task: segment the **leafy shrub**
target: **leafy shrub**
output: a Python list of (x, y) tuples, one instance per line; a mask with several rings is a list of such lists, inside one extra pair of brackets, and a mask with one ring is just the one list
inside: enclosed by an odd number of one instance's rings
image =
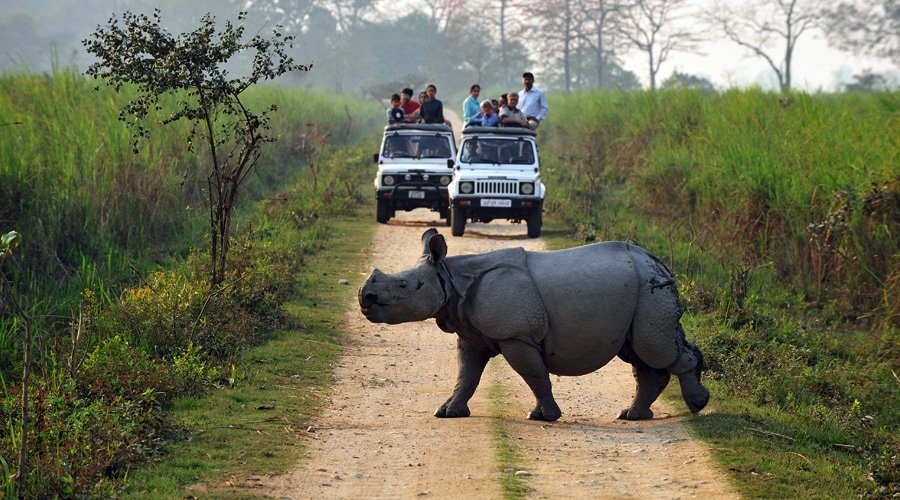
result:
[[(131, 464), (141, 461), (158, 449), (163, 425), (160, 419), (158, 393), (149, 389), (132, 401), (117, 395), (109, 398), (92, 399), (81, 396), (73, 378), (55, 378), (32, 386), (29, 393), (30, 427), (28, 434), (28, 471), (24, 497), (39, 498), (109, 495), (112, 491), (104, 488), (104, 480), (120, 477)], [(0, 406), (0, 421), (5, 422), (7, 430), (21, 426), (18, 410), (19, 397), (8, 393)], [(0, 438), (0, 456), (16, 457), (18, 446), (18, 433), (1, 433)]]
[(175, 355), (172, 361), (172, 368), (171, 373), (175, 386), (175, 392), (179, 395), (186, 395), (197, 396), (201, 395), (205, 387), (207, 380), (210, 375), (210, 371), (206, 363), (206, 357), (201, 346), (194, 345), (192, 341), (188, 345), (181, 353)]
[(78, 375), (80, 387), (85, 396), (113, 400), (118, 398), (125, 400), (140, 400), (147, 390), (168, 393), (171, 397), (172, 381), (169, 371), (160, 363), (149, 356), (146, 352), (131, 345), (119, 334), (100, 342), (85, 358)]

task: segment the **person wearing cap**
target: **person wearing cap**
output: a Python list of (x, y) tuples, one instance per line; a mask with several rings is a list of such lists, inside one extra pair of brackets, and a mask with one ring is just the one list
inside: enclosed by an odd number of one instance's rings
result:
[(463, 123), (468, 123), (479, 116), (480, 110), (478, 98), (480, 94), (480, 85), (474, 83), (470, 88), (470, 95), (464, 100), (463, 107)]
[(538, 88), (534, 86), (534, 75), (530, 72), (526, 72), (522, 74), (524, 88), (518, 92), (519, 109), (523, 112), (527, 119), (528, 124), (532, 129), (536, 129), (548, 112), (548, 106), (546, 98), (543, 92)]

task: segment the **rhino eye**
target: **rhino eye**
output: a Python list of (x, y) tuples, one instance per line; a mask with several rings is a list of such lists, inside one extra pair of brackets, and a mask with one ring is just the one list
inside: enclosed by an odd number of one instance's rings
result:
[(398, 283), (399, 288), (406, 288), (408, 285), (407, 281), (405, 280), (400, 280)]
[(425, 283), (420, 280), (417, 285), (416, 290), (422, 289), (421, 288), (425, 285), (423, 284)]

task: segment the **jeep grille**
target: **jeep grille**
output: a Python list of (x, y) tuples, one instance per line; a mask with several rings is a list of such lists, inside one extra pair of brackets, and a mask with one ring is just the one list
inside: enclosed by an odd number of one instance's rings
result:
[(514, 195), (519, 194), (518, 181), (494, 180), (489, 181), (477, 181), (475, 192), (479, 194), (498, 195)]

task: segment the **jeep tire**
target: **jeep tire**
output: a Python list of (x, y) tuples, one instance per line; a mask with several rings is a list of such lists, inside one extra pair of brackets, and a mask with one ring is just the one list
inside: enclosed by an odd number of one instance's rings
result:
[(390, 218), (390, 213), (391, 209), (388, 205), (387, 201), (379, 199), (376, 200), (377, 204), (376, 211), (376, 221), (383, 224), (388, 222)]
[(528, 214), (526, 219), (527, 225), (527, 236), (530, 238), (535, 238), (539, 237), (541, 233), (542, 219), (542, 211), (539, 207), (539, 209), (535, 210)]
[(451, 207), (450, 212), (451, 234), (454, 236), (462, 236), (465, 230), (466, 220), (464, 211), (459, 209), (455, 207)]

